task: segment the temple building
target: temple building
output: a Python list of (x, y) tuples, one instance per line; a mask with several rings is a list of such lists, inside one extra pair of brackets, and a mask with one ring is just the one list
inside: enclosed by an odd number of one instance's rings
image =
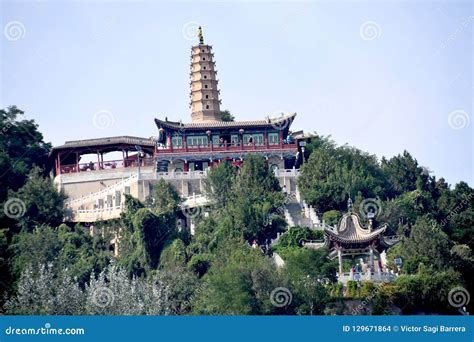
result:
[[(348, 211), (340, 220), (338, 226), (334, 227), (324, 225), (324, 245), (330, 249), (330, 258), (334, 259), (337, 257), (339, 266), (338, 279), (343, 283), (349, 280), (355, 280), (390, 281), (394, 279), (395, 275), (387, 270), (385, 263), (385, 251), (400, 240), (398, 236), (384, 236), (387, 227), (386, 223), (376, 228), (372, 225), (374, 224), (373, 216), (369, 215), (369, 223), (367, 227), (363, 227), (360, 218), (353, 210), (352, 202), (349, 198)], [(349, 258), (352, 262), (349, 271), (344, 272), (343, 258)]]
[(171, 121), (164, 117), (154, 119), (157, 129), (156, 136), (148, 138), (125, 136), (87, 139), (67, 142), (53, 148), (50, 157), (54, 164), (55, 184), (69, 196), (68, 204), (74, 213), (90, 213), (86, 216), (74, 215), (71, 220), (80, 222), (84, 220), (107, 219), (117, 217), (117, 213), (112, 213), (112, 208), (121, 208), (124, 199), (123, 195), (127, 193), (143, 201), (151, 192), (154, 184), (162, 178), (173, 184), (184, 199), (199, 196), (203, 189), (202, 180), (208, 170), (221, 163), (228, 163), (236, 167), (240, 167), (249, 153), (263, 156), (282, 184), (290, 191), (297, 189), (295, 177), (304, 155), (304, 145), (311, 137), (300, 131), (294, 133), (290, 130), (297, 113), (282, 113), (273, 119), (268, 116), (259, 120), (235, 121), (222, 117), (220, 94), (218, 87), (217, 72), (211, 45), (205, 44), (201, 28), (199, 28), (199, 43), (191, 48), (190, 83), (190, 122)]

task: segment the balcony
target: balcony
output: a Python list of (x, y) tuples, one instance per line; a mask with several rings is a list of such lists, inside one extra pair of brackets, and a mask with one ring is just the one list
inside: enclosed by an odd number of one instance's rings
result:
[(100, 162), (94, 162), (84, 163), (65, 165), (60, 165), (60, 173), (63, 174), (82, 172), (87, 172), (101, 170), (110, 170), (124, 168), (141, 167), (150, 166), (154, 166), (154, 162), (152, 158), (145, 158), (140, 160), (140, 164), (137, 160), (112, 160)]
[(283, 144), (277, 144), (273, 145), (269, 144), (230, 144), (221, 144), (217, 146), (213, 145), (204, 145), (190, 146), (188, 145), (172, 147), (174, 146), (164, 147), (158, 148), (155, 153), (159, 156), (160, 155), (164, 155), (186, 153), (198, 153), (215, 152), (219, 153), (232, 152), (242, 152), (247, 153), (257, 152), (288, 151), (297, 150), (297, 143)]

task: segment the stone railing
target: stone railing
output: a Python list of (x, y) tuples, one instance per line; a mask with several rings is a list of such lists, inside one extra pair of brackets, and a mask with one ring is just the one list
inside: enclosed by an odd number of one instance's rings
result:
[(277, 177), (296, 177), (300, 175), (300, 170), (295, 168), (291, 168), (293, 169), (276, 169), (274, 170), (276, 178)]
[(181, 204), (182, 209), (183, 208), (200, 207), (209, 204), (209, 201), (205, 195), (199, 194), (197, 195), (193, 193), (193, 195), (188, 197), (187, 198), (186, 196)]
[(107, 187), (97, 192), (92, 193), (78, 198), (65, 201), (66, 206), (73, 208), (73, 207), (77, 207), (85, 203), (89, 203), (108, 195), (113, 193), (118, 190), (122, 190), (125, 186), (129, 186), (133, 180), (138, 179), (138, 175), (135, 174), (131, 176)]
[(295, 226), (294, 220), (293, 219), (291, 215), (288, 210), (288, 209), (285, 208), (284, 211), (284, 216), (286, 221), (288, 225), (288, 227), (292, 227)]
[(362, 281), (385, 282), (391, 282), (395, 280), (399, 275), (394, 273), (388, 272), (373, 272), (369, 271), (363, 272), (350, 272), (345, 272), (338, 275), (338, 281), (344, 284), (350, 280), (357, 281)]
[(154, 180), (163, 179), (167, 180), (178, 179), (200, 179), (205, 178), (208, 172), (208, 168), (206, 171), (179, 171), (161, 172), (157, 172), (153, 174), (141, 175), (140, 179), (143, 180)]
[(100, 208), (84, 210), (78, 209), (80, 210), (72, 210), (71, 213), (70, 221), (75, 222), (94, 222), (103, 220), (107, 220), (119, 218), (123, 208), (122, 206), (113, 206), (115, 207)]

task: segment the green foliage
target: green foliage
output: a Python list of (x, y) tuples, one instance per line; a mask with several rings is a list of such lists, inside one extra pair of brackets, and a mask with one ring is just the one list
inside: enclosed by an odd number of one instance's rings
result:
[(173, 269), (179, 267), (185, 267), (187, 259), (186, 251), (186, 247), (181, 239), (175, 239), (167, 246), (163, 250), (160, 259), (160, 267), (166, 270)]
[(412, 227), (410, 237), (403, 240), (396, 249), (389, 250), (389, 256), (395, 257), (400, 256), (404, 262), (403, 269), (409, 273), (416, 273), (420, 263), (441, 271), (445, 269), (449, 263), (451, 244), (446, 234), (440, 228), (436, 221), (425, 217), (421, 217), (416, 220), (416, 224)]
[(296, 226), (291, 228), (286, 232), (279, 237), (278, 243), (275, 247), (277, 250), (281, 248), (290, 247), (301, 247), (304, 241), (320, 240), (323, 239), (323, 235), (322, 231), (318, 231), (312, 230), (306, 227), (300, 227)]
[(23, 207), (19, 209), (18, 225), (24, 230), (32, 231), (36, 225), (47, 224), (53, 226), (57, 226), (62, 222), (64, 215), (64, 201), (66, 197), (63, 193), (56, 190), (51, 179), (43, 177), (41, 168), (33, 167), (29, 173), (26, 183), (16, 192), (10, 191), (8, 195), (8, 199), (19, 201)]
[[(2, 180), (2, 187), (0, 187), (0, 203), (5, 203), (8, 191), (16, 191), (23, 186), (30, 172), (31, 168), (35, 165), (47, 171), (48, 162), (47, 157), (51, 148), (51, 144), (43, 142), (43, 136), (38, 130), (38, 125), (32, 120), (20, 120), (20, 117), (25, 113), (15, 106), (8, 107), (10, 108), (0, 110), (0, 150), (0, 173)], [(6, 227), (7, 220), (2, 219), (0, 226)]]
[(47, 265), (51, 265), (51, 271), (58, 272), (67, 268), (67, 274), (72, 278), (77, 280), (82, 287), (88, 280), (91, 272), (101, 270), (108, 262), (109, 258), (109, 254), (104, 243), (99, 244), (100, 237), (92, 238), (79, 226), (72, 230), (63, 224), (60, 228), (52, 228), (48, 226), (39, 226), (32, 232), (22, 232), (14, 236), (10, 249), (12, 255), (11, 268), (14, 275), (18, 278), (28, 265), (33, 261), (40, 264)]
[(402, 155), (398, 155), (388, 160), (382, 157), (381, 167), (386, 177), (388, 178), (391, 189), (394, 195), (399, 195), (403, 193), (412, 191), (416, 189), (417, 180), (421, 175), (423, 171), (421, 167), (419, 167), (417, 161), (405, 150)]
[(340, 212), (336, 210), (332, 210), (324, 212), (322, 217), (326, 224), (333, 226), (338, 225), (340, 220), (342, 216), (341, 212)]
[(188, 264), (189, 269), (193, 271), (198, 277), (202, 277), (209, 269), (211, 265), (212, 259), (212, 255), (210, 254), (195, 254), (197, 255), (193, 255)]
[(285, 266), (284, 270), (288, 277), (293, 295), (293, 306), (297, 314), (304, 315), (322, 314), (329, 298), (329, 290), (326, 285), (336, 280), (335, 270), (336, 264), (328, 260), (327, 255), (327, 250), (323, 249), (312, 249), (289, 247), (291, 248), (280, 249), (279, 253), (285, 261)]
[(397, 305), (402, 308), (404, 313), (414, 313), (418, 311), (435, 312), (448, 312), (453, 310), (448, 301), (448, 295), (450, 290), (459, 286), (463, 286), (460, 274), (451, 270), (436, 272), (422, 268), (416, 275), (404, 275), (399, 277), (395, 283), (395, 296), (394, 300)]
[(350, 280), (346, 283), (346, 291), (345, 296), (349, 298), (355, 298), (359, 297), (359, 291), (358, 284), (356, 281)]
[(233, 199), (232, 194), (232, 185), (236, 176), (236, 170), (229, 163), (225, 162), (224, 163), (220, 163), (218, 167), (211, 169), (204, 181), (204, 186), (206, 195), (213, 204), (218, 208), (224, 207)]
[(166, 218), (163, 216), (157, 216), (144, 207), (136, 212), (133, 218), (134, 237), (137, 243), (136, 242), (137, 249), (141, 250), (145, 261), (148, 266), (153, 269), (157, 267), (160, 255), (167, 238), (174, 232), (169, 230), (170, 227), (166, 225)]
[(167, 182), (163, 179), (160, 179), (158, 183), (154, 187), (154, 193), (147, 200), (148, 207), (157, 215), (165, 214), (169, 214), (174, 215), (177, 211), (181, 200), (179, 195), (175, 189), (171, 184)]
[(274, 265), (257, 250), (251, 248), (243, 243), (229, 242), (222, 252), (228, 255), (225, 260), (221, 259), (212, 265), (208, 273), (204, 276), (203, 280), (207, 285), (198, 295), (194, 303), (194, 312), (200, 314), (217, 314), (234, 315), (257, 314), (266, 314), (284, 312), (285, 308), (279, 309), (272, 305), (270, 301), (271, 290), (279, 286), (284, 286), (285, 282), (277, 273)]
[(235, 118), (231, 113), (229, 110), (225, 110), (220, 112), (221, 116), (221, 120), (225, 122), (234, 121), (235, 119)]
[(7, 314), (26, 315), (76, 315), (84, 312), (84, 295), (78, 284), (74, 282), (67, 272), (63, 272), (59, 273), (53, 269), (51, 265), (47, 266), (40, 264), (34, 268), (29, 265), (24, 269), (19, 280), (17, 293), (5, 303), (5, 307)]
[(307, 161), (301, 168), (302, 175), (298, 179), (298, 185), (302, 194), (309, 204), (312, 204), (320, 212), (324, 212), (330, 210), (347, 210), (346, 204), (348, 196), (354, 198), (356, 194), (361, 193), (364, 198), (374, 198), (380, 196), (384, 196), (384, 190), (385, 180), (378, 164), (376, 157), (347, 146), (338, 147), (328, 144), (323, 144), (320, 148), (314, 149)]
[(233, 221), (232, 233), (236, 236), (242, 235), (244, 239), (249, 241), (255, 239), (258, 241), (263, 242), (272, 236), (275, 236), (277, 231), (282, 228), (268, 223), (268, 217), (284, 204), (284, 196), (281, 192), (279, 184), (273, 173), (268, 167), (262, 157), (252, 155), (248, 155), (242, 168), (232, 187), (233, 199), (232, 205), (228, 207), (226, 213), (232, 217)]
[[(177, 222), (180, 199), (175, 189), (169, 184), (162, 180), (156, 185), (153, 195), (148, 198), (146, 202), (146, 206), (130, 196), (126, 197), (125, 210), (117, 224), (123, 226), (120, 230), (121, 237), (120, 250), (119, 265), (123, 266), (128, 271), (130, 275), (141, 276), (157, 268), (163, 248), (172, 240), (177, 236)], [(173, 259), (168, 254), (167, 259)]]

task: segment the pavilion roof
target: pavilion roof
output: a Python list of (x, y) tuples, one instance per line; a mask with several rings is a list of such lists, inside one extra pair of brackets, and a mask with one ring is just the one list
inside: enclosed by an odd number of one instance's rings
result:
[(375, 229), (371, 230), (362, 226), (359, 216), (353, 212), (349, 212), (344, 215), (341, 219), (338, 228), (329, 227), (325, 227), (325, 234), (330, 237), (331, 240), (337, 241), (343, 243), (367, 243), (379, 238), (385, 231), (388, 225), (383, 225)]
[(214, 121), (190, 123), (185, 123), (163, 120), (155, 118), (155, 122), (158, 128), (166, 128), (180, 130), (191, 130), (229, 128), (233, 128), (266, 127), (273, 127), (283, 129), (288, 129), (297, 114), (295, 112), (290, 114), (282, 114), (282, 116), (275, 118), (270, 118), (258, 120), (240, 121)]
[(90, 139), (77, 140), (71, 141), (67, 141), (62, 145), (53, 147), (49, 155), (61, 150), (82, 149), (91, 149), (95, 148), (108, 149), (109, 146), (112, 151), (116, 146), (125, 145), (133, 146), (137, 145), (143, 147), (154, 147), (156, 143), (153, 139), (149, 138), (145, 138), (129, 136), (118, 136), (114, 137), (109, 137)]

